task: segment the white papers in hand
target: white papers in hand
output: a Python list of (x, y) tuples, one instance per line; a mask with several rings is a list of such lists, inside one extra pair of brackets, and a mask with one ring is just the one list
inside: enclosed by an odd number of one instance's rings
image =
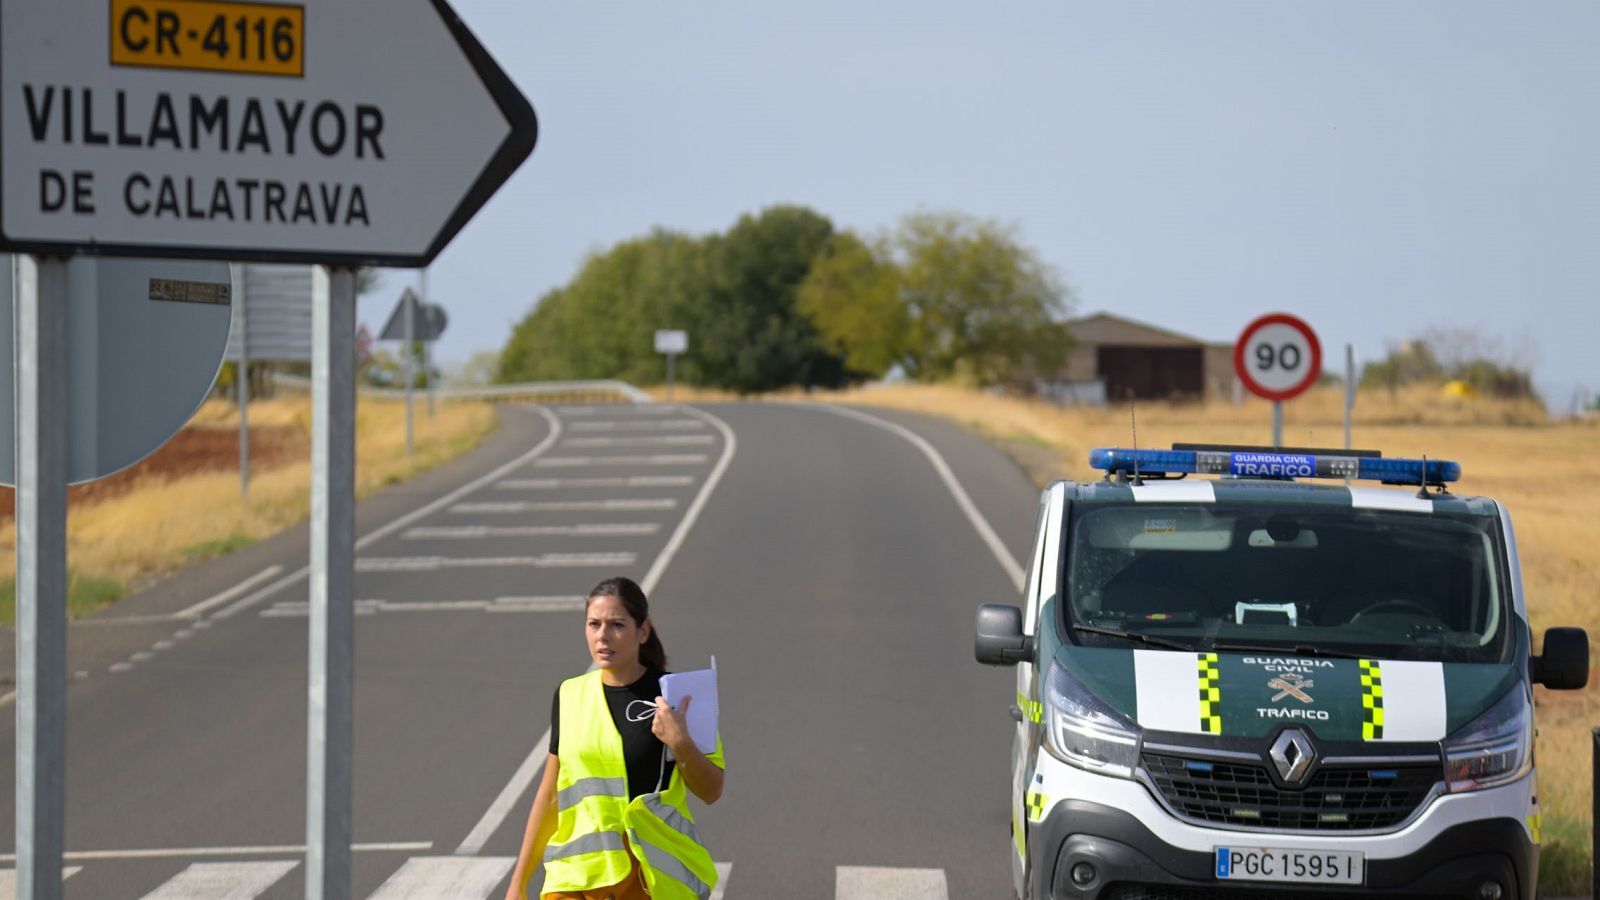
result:
[(715, 657), (711, 657), (711, 668), (664, 675), (660, 681), (661, 692), (668, 704), (676, 710), (682, 710), (682, 702), (685, 697), (693, 698), (688, 709), (686, 722), (692, 740), (700, 751), (708, 754), (716, 750), (718, 725), (718, 700)]

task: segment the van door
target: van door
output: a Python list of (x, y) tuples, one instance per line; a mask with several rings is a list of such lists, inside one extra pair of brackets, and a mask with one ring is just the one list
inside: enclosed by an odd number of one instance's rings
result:
[[(1036, 656), (1017, 665), (1017, 695), (1012, 711), (1015, 724), (1012, 757), (1012, 870), (1014, 889), (1018, 897), (1025, 898), (1029, 867), (1027, 832), (1028, 823), (1026, 799), (1033, 777), (1041, 731), (1038, 660)], [(1054, 578), (1045, 578), (1045, 573), (1058, 570), (1059, 518), (1064, 492), (1060, 485), (1054, 485), (1041, 495), (1024, 585), (1023, 606), (1023, 633), (1037, 639), (1042, 605), (1053, 590)]]

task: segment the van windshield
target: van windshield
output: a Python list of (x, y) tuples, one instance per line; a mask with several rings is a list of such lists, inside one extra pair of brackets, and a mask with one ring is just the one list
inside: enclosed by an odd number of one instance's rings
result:
[(1063, 614), (1069, 641), (1096, 646), (1136, 646), (1140, 644), (1208, 650), (1279, 650), (1296, 653), (1432, 661), (1499, 662), (1509, 654), (1511, 610), (1495, 521), (1488, 516), (1425, 514), (1321, 505), (1074, 505), (1069, 528)]

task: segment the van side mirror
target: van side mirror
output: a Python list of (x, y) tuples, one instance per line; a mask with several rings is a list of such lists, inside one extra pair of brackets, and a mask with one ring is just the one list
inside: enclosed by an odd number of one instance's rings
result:
[(978, 662), (990, 665), (1014, 665), (1032, 658), (1034, 650), (1034, 637), (1023, 635), (1023, 619), (1021, 610), (1013, 606), (997, 604), (983, 604), (977, 609), (975, 655)]
[(1544, 632), (1543, 655), (1530, 657), (1530, 680), (1555, 690), (1581, 689), (1587, 685), (1590, 665), (1588, 637), (1585, 629), (1569, 627), (1553, 627)]

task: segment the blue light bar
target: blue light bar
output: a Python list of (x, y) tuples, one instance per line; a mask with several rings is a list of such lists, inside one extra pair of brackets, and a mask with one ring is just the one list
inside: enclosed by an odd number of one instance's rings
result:
[(1437, 485), (1460, 480), (1459, 463), (1447, 460), (1341, 456), (1321, 453), (1315, 455), (1257, 450), (1139, 450), (1096, 448), (1089, 455), (1090, 466), (1104, 471), (1156, 475), (1202, 474), (1271, 479), (1320, 478), (1368, 480), (1407, 485)]

